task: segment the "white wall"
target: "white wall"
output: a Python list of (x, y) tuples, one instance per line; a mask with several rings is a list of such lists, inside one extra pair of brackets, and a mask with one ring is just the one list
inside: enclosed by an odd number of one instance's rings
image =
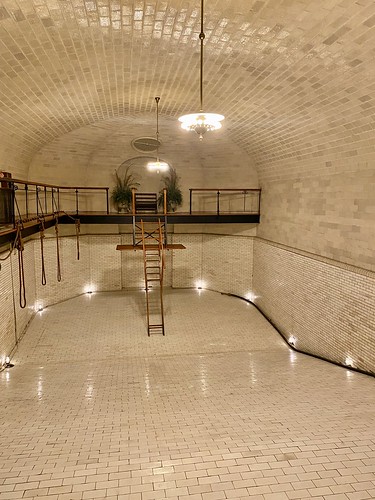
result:
[(256, 238), (254, 248), (254, 302), (278, 328), (288, 340), (291, 335), (297, 339), (296, 348), (305, 352), (311, 353), (341, 364), (349, 357), (354, 359), (354, 367), (375, 373), (375, 274), (353, 266), (338, 263), (334, 261), (303, 252), (296, 252), (295, 249)]
[[(375, 322), (373, 312), (375, 308), (375, 274), (354, 266), (339, 264), (334, 261), (255, 237), (253, 231), (239, 231), (235, 234), (219, 234), (219, 228), (211, 225), (210, 232), (202, 232), (203, 227), (195, 226), (189, 231), (170, 233), (170, 242), (185, 244), (186, 250), (167, 251), (167, 268), (165, 285), (177, 288), (196, 287), (199, 280), (209, 289), (249, 298), (272, 320), (286, 338), (296, 336), (298, 349), (343, 364), (348, 356), (352, 358), (355, 367), (368, 372), (375, 372)], [(45, 261), (47, 285), (41, 286), (41, 269), (40, 244), (38, 239), (27, 242), (25, 249), (26, 283), (28, 306), (23, 311), (18, 307), (17, 254), (4, 263), (1, 270), (0, 325), (0, 360), (10, 353), (15, 344), (15, 339), (20, 337), (39, 305), (44, 307), (80, 294), (90, 289), (99, 291), (142, 288), (143, 284), (143, 263), (141, 251), (116, 251), (116, 245), (130, 243), (130, 234), (113, 235), (83, 235), (80, 239), (80, 261), (76, 259), (76, 238), (62, 237), (60, 243), (62, 282), (56, 283), (56, 243), (53, 237), (45, 238)]]
[[(125, 160), (143, 155), (132, 148), (131, 141), (137, 137), (148, 136), (155, 137), (155, 117), (149, 113), (119, 118), (110, 119), (80, 128), (61, 136), (45, 146), (34, 156), (29, 168), (28, 178), (52, 184), (114, 187), (114, 173)], [(180, 210), (187, 211), (189, 204), (189, 188), (258, 188), (258, 176), (250, 156), (220, 131), (208, 134), (201, 143), (196, 135), (180, 129), (176, 120), (166, 117), (160, 117), (160, 138), (162, 142), (160, 157), (170, 163), (176, 169), (181, 181), (184, 203)], [(144, 166), (133, 169), (141, 184), (138, 190), (156, 192), (162, 187), (160, 174), (148, 172)], [(87, 205), (88, 210), (105, 210), (103, 195), (103, 203), (98, 203), (97, 198), (91, 197)], [(70, 196), (70, 206), (74, 209), (74, 197)]]

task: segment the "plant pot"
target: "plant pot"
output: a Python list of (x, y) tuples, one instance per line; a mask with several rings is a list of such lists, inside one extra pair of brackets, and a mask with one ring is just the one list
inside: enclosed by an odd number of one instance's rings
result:
[(118, 213), (128, 213), (130, 210), (130, 208), (128, 204), (126, 203), (122, 203), (124, 204), (119, 204), (117, 208), (118, 209)]

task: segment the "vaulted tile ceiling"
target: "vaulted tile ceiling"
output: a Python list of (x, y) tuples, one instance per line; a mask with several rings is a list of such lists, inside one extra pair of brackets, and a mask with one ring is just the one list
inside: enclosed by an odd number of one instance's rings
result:
[[(251, 155), (264, 175), (273, 171), (280, 162), (312, 156), (328, 158), (347, 157), (374, 152), (375, 42), (375, 2), (370, 0), (205, 0), (205, 109), (225, 115), (225, 133)], [(82, 126), (111, 118), (146, 112), (154, 113), (154, 95), (162, 95), (160, 114), (175, 118), (184, 113), (196, 112), (199, 104), (199, 60), (200, 2), (177, 0), (5, 0), (0, 5), (0, 140), (3, 150), (17, 149), (20, 158), (27, 163), (42, 146), (59, 136)]]

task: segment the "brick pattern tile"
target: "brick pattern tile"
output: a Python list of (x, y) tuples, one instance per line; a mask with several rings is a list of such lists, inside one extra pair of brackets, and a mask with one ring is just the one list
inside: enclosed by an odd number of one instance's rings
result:
[(257, 499), (261, 500), (324, 499), (372, 499), (375, 488), (375, 461), (373, 378), (358, 374), (291, 351), (255, 307), (235, 298), (208, 291), (172, 290), (166, 294), (167, 336), (147, 337), (141, 312), (142, 295), (131, 291), (105, 292), (81, 296), (50, 307), (34, 317), (14, 359), (15, 367), (0, 373), (0, 433), (2, 437), (0, 460), (0, 499), (135, 499)]
[(344, 365), (347, 357), (351, 358), (355, 367), (370, 372), (375, 373), (375, 359), (374, 340), (375, 322), (373, 314), (375, 306), (375, 282), (373, 273), (349, 266), (338, 266), (320, 259), (314, 258), (280, 246), (256, 239), (254, 245), (254, 301), (279, 329), (287, 339), (294, 335), (297, 349), (315, 354)]

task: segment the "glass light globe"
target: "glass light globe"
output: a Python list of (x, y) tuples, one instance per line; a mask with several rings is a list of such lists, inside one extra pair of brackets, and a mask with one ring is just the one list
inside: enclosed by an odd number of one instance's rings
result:
[(162, 172), (166, 172), (169, 168), (169, 166), (167, 162), (157, 160), (157, 161), (148, 162), (147, 165), (147, 169), (152, 172), (158, 172), (156, 173)]
[(224, 119), (224, 115), (213, 113), (205, 113), (202, 112), (180, 116), (179, 120), (181, 123), (181, 127), (185, 130), (190, 130), (194, 131), (199, 135), (199, 139), (202, 140), (204, 134), (208, 131), (216, 130), (221, 128), (222, 126), (220, 122)]

